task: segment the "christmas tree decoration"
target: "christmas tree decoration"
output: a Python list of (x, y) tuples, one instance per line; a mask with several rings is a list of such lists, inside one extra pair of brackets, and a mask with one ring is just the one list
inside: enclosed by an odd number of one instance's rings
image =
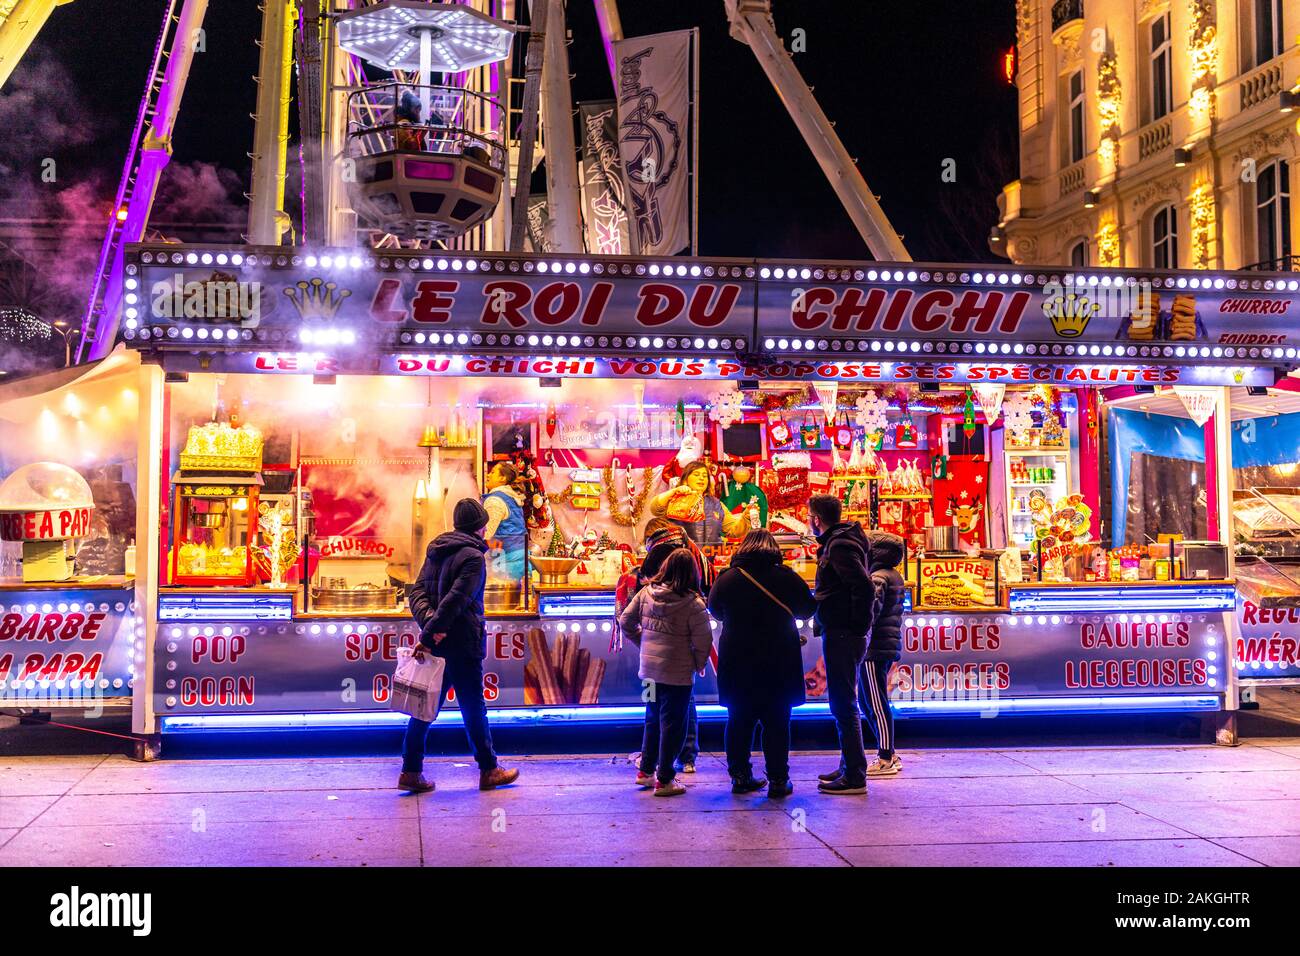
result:
[(965, 402), (963, 410), (963, 433), (967, 439), (972, 438), (976, 431), (975, 409), (973, 398), (973, 393), (968, 389), (966, 393)]
[(902, 450), (909, 450), (918, 448), (917, 432), (912, 420), (909, 416), (905, 421), (897, 425), (895, 431), (895, 448)]
[(549, 543), (544, 553), (544, 557), (559, 558), (566, 558), (570, 556), (568, 545), (557, 525), (553, 530)]

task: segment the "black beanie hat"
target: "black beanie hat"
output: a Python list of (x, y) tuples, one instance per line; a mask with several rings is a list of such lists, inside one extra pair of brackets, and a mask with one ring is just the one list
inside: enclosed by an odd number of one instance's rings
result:
[(488, 523), (489, 517), (487, 511), (479, 501), (473, 498), (463, 498), (455, 506), (453, 514), (453, 525), (456, 530), (470, 533), (475, 532), (484, 527)]

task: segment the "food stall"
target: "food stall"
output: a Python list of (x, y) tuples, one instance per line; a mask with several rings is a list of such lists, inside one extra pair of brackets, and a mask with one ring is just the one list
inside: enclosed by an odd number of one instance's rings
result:
[[(807, 498), (836, 493), (849, 519), (905, 537), (910, 611), (891, 696), (899, 716), (1165, 711), (1220, 715), (1236, 707), (1232, 654), (1239, 627), (1231, 525), (1234, 400), (1249, 389), (1271, 392), (1297, 363), (1293, 278), (1264, 276), (986, 270), (976, 267), (380, 251), (137, 245), (125, 257), (124, 343), (140, 356), (136, 605), (142, 608), (136, 732), (385, 723), (396, 648), (417, 639), (405, 592), (459, 497), (489, 500), (488, 656), (483, 694), (501, 721), (629, 719), (642, 705), (634, 653), (622, 648), (612, 620), (615, 585), (638, 561), (645, 523), (657, 515), (688, 524), (720, 567), (750, 526), (773, 530), (795, 569), (811, 580), (817, 548), (807, 533)], [(1151, 400), (1182, 409), (1200, 438), (1200, 464), (1151, 453), (1153, 436), (1133, 426)], [(819, 641), (803, 621), (811, 696), (799, 713), (825, 713), (817, 677)], [(712, 668), (696, 686), (704, 716), (718, 714)]]
[(135, 492), (140, 365), (137, 355), (120, 349), (101, 362), (0, 385), (0, 709), (93, 717), (126, 711), (134, 705), (137, 674), (144, 660), (144, 605), (137, 604), (135, 574), (137, 519)]

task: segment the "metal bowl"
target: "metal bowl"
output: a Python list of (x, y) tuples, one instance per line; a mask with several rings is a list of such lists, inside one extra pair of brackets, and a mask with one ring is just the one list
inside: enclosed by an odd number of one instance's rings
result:
[(531, 564), (539, 570), (540, 583), (546, 585), (562, 585), (567, 583), (569, 573), (577, 566), (578, 562), (577, 558), (547, 557), (530, 557)]
[(376, 610), (390, 610), (396, 607), (398, 590), (391, 587), (379, 588), (312, 588), (313, 606), (318, 610), (338, 610), (353, 611)]

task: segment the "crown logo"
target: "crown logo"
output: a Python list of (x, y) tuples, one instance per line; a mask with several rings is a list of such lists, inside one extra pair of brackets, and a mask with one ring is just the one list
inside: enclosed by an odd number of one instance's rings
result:
[(1071, 292), (1063, 295), (1058, 295), (1043, 304), (1043, 312), (1051, 322), (1054, 330), (1059, 337), (1068, 338), (1078, 337), (1084, 333), (1092, 317), (1099, 308), (1099, 304), (1085, 295), (1078, 295)]
[(1244, 377), (1244, 372), (1239, 370), (1233, 372), (1233, 375), (1235, 384), (1242, 384)]
[(297, 310), (302, 319), (334, 319), (344, 300), (351, 295), (349, 290), (337, 288), (337, 284), (332, 281), (326, 282), (318, 277), (310, 280), (301, 280), (294, 286), (283, 290)]

